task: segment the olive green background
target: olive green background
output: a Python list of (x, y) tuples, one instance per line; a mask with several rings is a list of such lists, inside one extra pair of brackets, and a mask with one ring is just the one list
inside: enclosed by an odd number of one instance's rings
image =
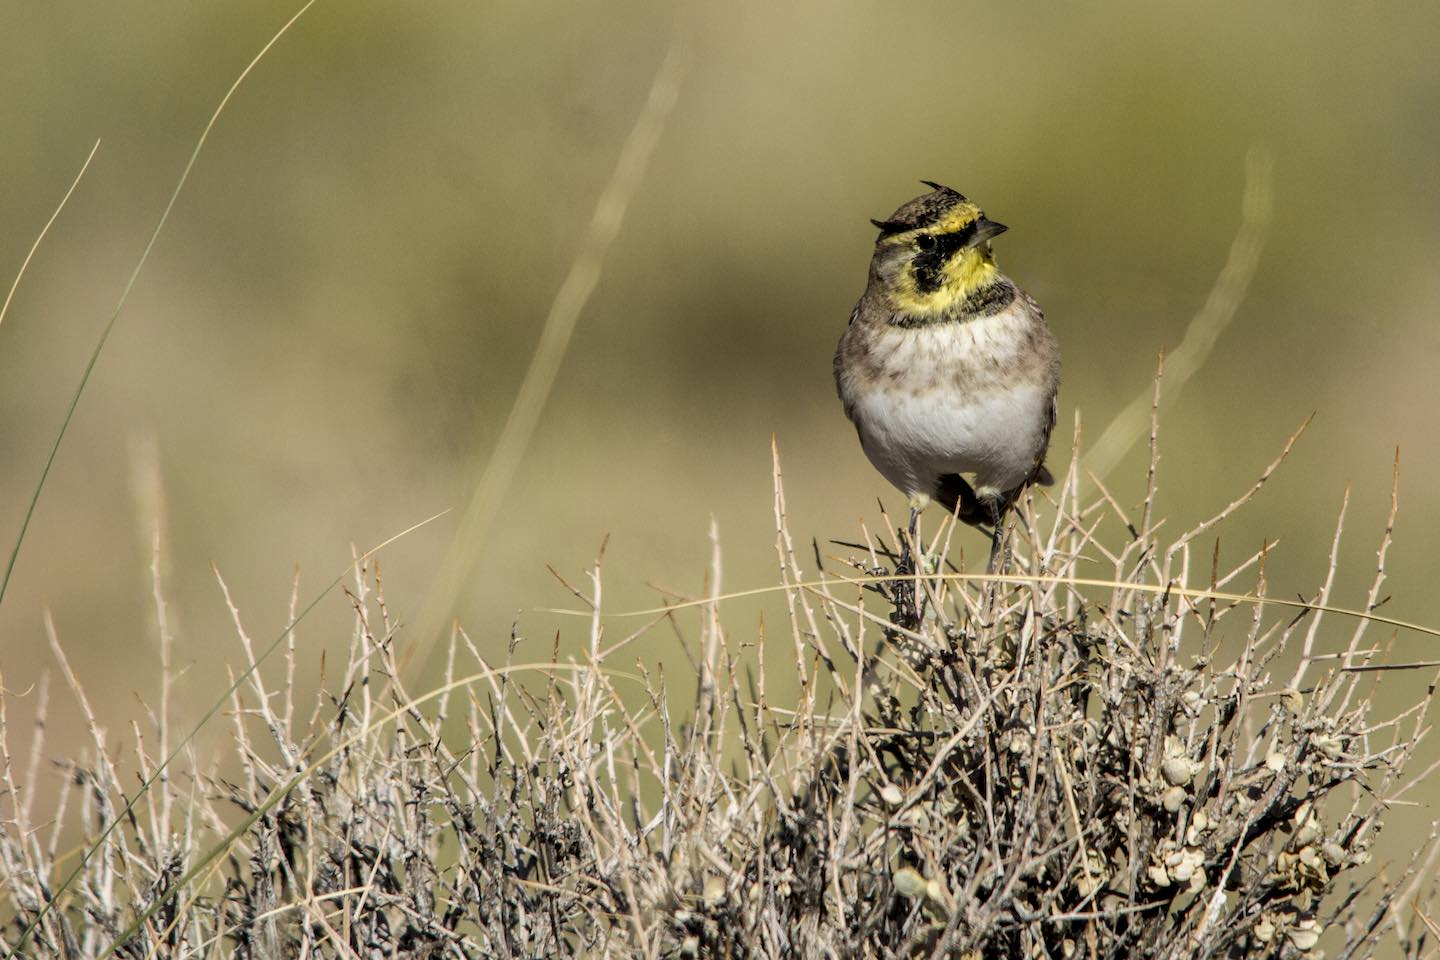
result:
[[(1063, 470), (1077, 410), (1091, 439), (1150, 381), (1158, 352), (1176, 347), (1217, 276), (1239, 223), (1245, 153), (1258, 145), (1275, 157), (1274, 219), (1252, 291), (1211, 356), (1163, 418), (1160, 508), (1177, 534), (1243, 491), (1306, 415), (1318, 416), (1287, 466), (1222, 537), (1223, 556), (1237, 559), (1278, 538), (1269, 567), (1276, 593), (1314, 592), (1345, 484), (1355, 484), (1336, 602), (1361, 605), (1386, 511), (1394, 449), (1401, 448), (1400, 506), (1386, 612), (1440, 624), (1436, 574), (1440, 295), (1440, 72), (1433, 61), (1440, 7), (1299, 2), (1191, 4), (725, 3), (680, 10), (664, 3), (318, 3), (259, 65), (220, 120), (103, 354), (45, 489), (0, 617), (0, 664), (7, 690), (23, 693), (49, 665), (41, 619), (48, 608), (97, 709), (115, 737), (158, 688), (148, 537), (134, 473), (152, 444), (163, 481), (167, 578), (186, 716), (206, 707), (241, 654), (209, 565), (218, 564), (258, 642), (282, 629), (294, 564), (306, 598), (344, 569), (349, 554), (466, 498), (520, 382), (544, 317), (672, 38), (687, 35), (691, 69), (457, 613), (483, 649), (498, 652), (517, 614), (533, 659), (579, 642), (581, 626), (523, 610), (574, 603), (544, 566), (578, 577), (608, 533), (607, 598), (616, 609), (655, 601), (649, 582), (694, 595), (703, 585), (709, 517), (719, 523), (730, 589), (775, 582), (769, 439), (778, 438), (797, 538), (854, 538), (880, 497), (895, 511), (904, 505), (865, 461), (832, 393), (830, 354), (863, 283), (876, 218), (938, 179), (969, 194), (1012, 230), (995, 243), (1000, 264), (1042, 303), (1065, 348), (1061, 421), (1051, 465)], [(0, 544), (8, 548), (84, 363), (209, 113), (243, 66), (296, 7), (276, 2), (7, 3), (0, 32), (0, 275), (7, 284), (96, 137), (103, 141), (92, 168), (41, 250), (0, 329)], [(455, 524), (452, 514), (385, 551), (390, 608), (413, 621)], [(348, 606), (336, 592), (300, 630), (302, 658), (345, 645)], [(1109, 478), (1122, 502), (1135, 503), (1144, 470), (1139, 449)], [(56, 751), (78, 742), (69, 695), (54, 694)], [(1402, 634), (1395, 659), (1435, 656), (1436, 642)], [(737, 639), (754, 639), (754, 605), (730, 618)], [(683, 676), (683, 657), (637, 646)], [(1426, 676), (1396, 682), (1396, 696), (1420, 693)]]

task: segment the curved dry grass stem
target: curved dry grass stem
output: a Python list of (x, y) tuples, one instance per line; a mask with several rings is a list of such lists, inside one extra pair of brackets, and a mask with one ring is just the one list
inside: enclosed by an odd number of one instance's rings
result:
[(36, 237), (19, 268), (4, 301), (0, 305), (0, 324), (2, 324), (17, 290), (26, 271), (38, 248), (75, 191), (99, 148), (101, 140), (97, 139), (71, 184), (51, 215)]
[[(990, 582), (1015, 585), (1048, 584), (1082, 587), (1119, 588), (1152, 595), (1182, 597), (1193, 600), (1213, 600), (1275, 606), (1304, 611), (1321, 612), (1356, 618), (1429, 636), (1440, 637), (1440, 628), (1347, 608), (1284, 598), (1183, 587), (1177, 584), (1150, 584), (1114, 579), (1030, 574), (939, 573), (928, 576), (931, 581), (986, 583)], [(729, 601), (778, 593), (788, 589), (819, 590), (839, 584), (865, 585), (891, 583), (906, 578), (889, 575), (854, 577), (831, 574), (827, 579), (809, 580), (731, 592), (709, 597), (650, 608), (602, 613), (604, 618), (652, 617)], [(530, 608), (532, 612), (592, 619), (595, 612), (553, 607)]]
[(607, 254), (620, 229), (629, 204), (638, 191), (680, 91), (691, 58), (684, 35), (677, 33), (654, 77), (645, 106), (625, 142), (612, 175), (598, 201), (581, 248), (550, 307), (529, 366), (495, 446), (477, 480), (422, 607), (406, 659), (411, 673), (425, 668), (430, 649), (443, 631), (484, 547), (483, 536), (499, 508), (534, 433), (557, 376), (578, 319), (598, 283)]
[[(1166, 402), (1172, 405), (1186, 383), (1205, 362), (1221, 334), (1232, 321), (1252, 282), (1265, 242), (1273, 212), (1274, 160), (1269, 151), (1257, 146), (1250, 149), (1245, 162), (1245, 184), (1242, 201), (1242, 223), (1232, 243), (1226, 263), (1199, 312), (1193, 318), (1180, 345), (1166, 356)], [(1111, 423), (1086, 455), (1086, 468), (1103, 479), (1146, 433), (1143, 427), (1151, 411), (1152, 394), (1148, 389), (1137, 395)]]
[[(0, 323), (1, 325), (29, 265), (40, 245), (79, 184), (99, 148), (98, 138), (69, 188), (34, 241), (18, 270), (4, 301), (0, 306)], [(66, 428), (62, 425), (51, 452), (14, 540), (4, 571), (0, 576), (0, 605), (4, 601), (30, 521), (34, 513), (39, 494)], [(72, 400), (71, 411), (75, 407)], [(82, 379), (81, 389), (85, 386)]]
[(218, 104), (201, 132), (160, 216), (125, 285), (108, 320), (97, 339), (54, 439), (23, 517), (4, 574), (0, 579), (0, 604), (4, 598), (39, 499), (79, 403), (87, 388), (90, 378), (128, 300), (201, 154), (210, 134), (233, 97), (244, 81), (272, 48), (310, 8), (317, 0), (308, 1), (276, 32), (238, 75)]

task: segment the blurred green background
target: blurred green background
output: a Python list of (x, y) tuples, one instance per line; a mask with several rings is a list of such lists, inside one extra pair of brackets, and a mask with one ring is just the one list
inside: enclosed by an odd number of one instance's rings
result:
[[(969, 194), (1012, 230), (996, 245), (1001, 265), (1042, 303), (1065, 348), (1061, 424), (1052, 466), (1064, 468), (1077, 409), (1092, 438), (1150, 380), (1158, 351), (1175, 348), (1216, 278), (1239, 223), (1245, 151), (1260, 144), (1275, 157), (1275, 215), (1252, 291), (1209, 359), (1164, 418), (1161, 509), (1177, 534), (1245, 490), (1304, 416), (1319, 414), (1291, 461), (1221, 538), (1228, 558), (1280, 539), (1271, 569), (1278, 593), (1314, 592), (1345, 484), (1355, 483), (1337, 603), (1360, 605), (1384, 518), (1394, 449), (1401, 447), (1400, 513), (1386, 612), (1440, 624), (1436, 572), (1440, 303), (1440, 79), (1436, 5), (823, 3), (715, 4), (690, 9), (690, 73), (457, 612), (482, 648), (499, 651), (515, 617), (545, 655), (557, 621), (522, 610), (573, 603), (544, 565), (578, 576), (608, 533), (607, 584), (612, 608), (654, 602), (648, 583), (699, 593), (712, 513), (720, 528), (730, 589), (774, 583), (769, 439), (779, 439), (796, 537), (853, 538), (879, 498), (904, 506), (865, 461), (834, 396), (829, 358), (864, 281), (876, 218), (938, 179)], [(142, 474), (151, 447), (164, 489), (167, 583), (189, 715), (207, 705), (241, 655), (208, 564), (221, 568), (257, 641), (283, 628), (294, 564), (306, 598), (344, 568), (349, 555), (442, 508), (463, 506), (514, 396), (544, 318), (676, 30), (677, 8), (664, 4), (320, 2), (264, 60), (221, 118), (100, 362), (42, 498), (0, 617), (0, 665), (7, 690), (24, 692), (50, 664), (41, 623), (47, 607), (112, 734), (154, 694), (158, 667)], [(291, 3), (6, 4), (0, 34), (0, 275), (8, 282), (96, 138), (104, 140), (93, 166), (38, 256), (0, 330), (0, 543), (8, 548), (81, 368), (215, 103), (295, 4)], [(455, 524), (452, 514), (384, 552), (387, 597), (400, 619), (413, 621)], [(301, 629), (301, 649), (344, 646), (348, 607), (336, 592)], [(1139, 449), (1110, 477), (1122, 502), (1135, 502), (1144, 473)], [(55, 750), (79, 736), (68, 695), (56, 692)], [(1433, 656), (1435, 644), (1400, 636), (1394, 658)]]

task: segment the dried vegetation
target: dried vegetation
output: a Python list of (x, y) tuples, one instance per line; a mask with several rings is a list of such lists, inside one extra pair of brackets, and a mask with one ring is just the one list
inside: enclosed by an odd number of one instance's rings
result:
[[(1386, 877), (1369, 860), (1380, 820), (1424, 778), (1400, 779), (1427, 724), (1429, 699), (1383, 716), (1375, 698), (1383, 652), (1367, 642), (1374, 620), (1330, 612), (1344, 510), (1325, 579), (1306, 603), (1267, 597), (1266, 548), (1223, 570), (1209, 534), (1251, 494), (1171, 541), (1160, 538), (1153, 454), (1145, 499), (1131, 515), (1103, 490), (1089, 503), (1074, 467), (1054, 496), (1025, 502), (1010, 537), (1007, 576), (987, 580), (933, 560), (952, 555), (948, 522), (924, 545), (922, 569), (898, 595), (891, 577), (895, 549), (870, 533), (813, 573), (821, 553), (793, 546), (777, 469), (775, 511), (785, 630), (722, 627), (727, 601), (717, 592), (628, 621), (606, 615), (598, 564), (581, 589), (587, 634), (569, 663), (523, 664), (534, 645), (512, 636), (504, 662), (491, 662), (462, 631), (453, 636), (446, 684), (419, 697), (404, 689), (396, 656), (405, 639), (384, 604), (377, 564), (357, 561), (349, 658), (306, 716), (293, 705), (296, 648), (245, 677), (228, 705), (235, 755), (209, 763), (174, 747), (168, 676), (156, 711), (120, 757), (92, 715), (93, 753), (61, 766), (69, 785), (53, 810), (34, 805), (47, 769), (38, 740), (18, 758), (5, 746), (0, 857), (4, 950), (34, 958), (124, 957), (1260, 957), (1421, 955), (1430, 951), (1434, 833)], [(672, 695), (631, 646), (661, 628), (681, 633), (699, 681)], [(1381, 597), (1388, 527), (1365, 610)], [(56, 644), (63, 674), (86, 711), (82, 689)], [(83, 860), (62, 838), (90, 837)], [(249, 667), (258, 655), (235, 615)], [(162, 774), (155, 758), (178, 754)]]

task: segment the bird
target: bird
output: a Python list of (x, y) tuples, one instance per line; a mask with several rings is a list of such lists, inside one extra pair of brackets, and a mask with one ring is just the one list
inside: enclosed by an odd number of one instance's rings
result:
[(864, 453), (877, 470), (909, 499), (911, 540), (921, 511), (934, 501), (966, 523), (991, 532), (989, 571), (994, 574), (1004, 515), (1028, 485), (1054, 483), (1044, 462), (1055, 421), (1060, 375), (1060, 345), (1036, 301), (996, 267), (991, 241), (1008, 229), (957, 190), (932, 181), (920, 181), (931, 190), (901, 205), (887, 219), (871, 221), (878, 230), (867, 283), (834, 354), (833, 371), (845, 414), (855, 427)]

